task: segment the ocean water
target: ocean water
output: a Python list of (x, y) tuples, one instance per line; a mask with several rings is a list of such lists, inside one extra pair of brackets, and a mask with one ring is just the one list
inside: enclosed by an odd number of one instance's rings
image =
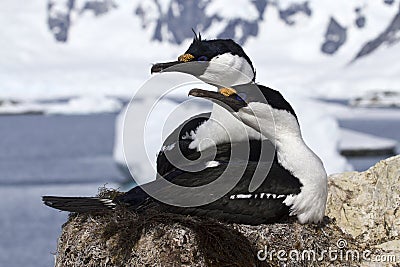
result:
[(52, 116), (25, 115), (21, 116), (0, 116), (0, 185), (8, 185), (49, 184), (93, 182), (117, 182), (123, 179), (112, 158), (112, 153), (114, 138), (114, 123), (116, 114), (98, 114), (94, 115)]
[(2, 198), (0, 205), (0, 266), (16, 267), (21, 266), (54, 266), (54, 253), (56, 249), (57, 239), (61, 232), (61, 227), (67, 218), (67, 213), (54, 210), (43, 205), (41, 201), (41, 195), (94, 196), (99, 188), (105, 184), (116, 189), (125, 179), (116, 166), (113, 160), (112, 155), (114, 136), (114, 123), (116, 114), (98, 114), (81, 116), (37, 116), (33, 115), (13, 116), (0, 116), (0, 194)]
[[(375, 118), (371, 117), (367, 118), (345, 119), (339, 119), (338, 122), (340, 127), (362, 132), (365, 133), (385, 138), (389, 138), (397, 141), (398, 145), (397, 145), (395, 153), (398, 154), (400, 153), (400, 117), (392, 116), (387, 118)], [(348, 162), (353, 166), (354, 170), (359, 171), (364, 171), (374, 165), (379, 161), (387, 158), (394, 155), (385, 155), (362, 157), (353, 157), (347, 158)]]
[(400, 117), (396, 117), (392, 117), (384, 118), (378, 117), (380, 118), (375, 118), (371, 117), (367, 118), (345, 119), (340, 119), (338, 120), (340, 127), (346, 128), (366, 133), (374, 135), (381, 137), (389, 138), (400, 142)]

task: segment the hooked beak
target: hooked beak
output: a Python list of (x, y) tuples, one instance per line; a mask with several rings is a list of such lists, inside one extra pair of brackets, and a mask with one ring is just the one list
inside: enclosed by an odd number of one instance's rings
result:
[[(226, 95), (225, 95), (220, 92), (209, 91), (201, 89), (193, 89), (188, 93), (189, 97), (190, 95), (196, 97), (208, 99), (224, 107), (225, 108), (229, 107), (231, 109), (236, 112), (240, 109), (247, 106), (247, 103), (236, 94)], [(223, 105), (220, 104), (225, 104)]]
[(176, 65), (179, 64), (183, 63), (185, 62), (177, 61), (172, 61), (174, 62), (158, 63), (154, 64), (151, 69), (151, 74), (156, 73), (162, 72), (164, 70), (171, 67)]
[(180, 56), (179, 57), (177, 61), (168, 62), (164, 63), (157, 63), (152, 66), (151, 70), (151, 74), (160, 72), (176, 65), (183, 63), (191, 62), (195, 57), (193, 55), (189, 54), (184, 54)]

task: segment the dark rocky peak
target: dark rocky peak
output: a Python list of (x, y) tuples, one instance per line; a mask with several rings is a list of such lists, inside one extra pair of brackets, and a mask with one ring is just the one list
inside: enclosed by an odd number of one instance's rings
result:
[(289, 25), (294, 25), (295, 23), (295, 19), (294, 21), (293, 16), (299, 13), (303, 13), (309, 17), (311, 17), (312, 13), (312, 11), (309, 6), (309, 2), (304, 2), (302, 3), (293, 3), (286, 8), (284, 9), (279, 9), (279, 15), (282, 20), (286, 22), (285, 23)]
[(399, 10), (393, 19), (389, 24), (384, 31), (375, 38), (363, 45), (361, 49), (357, 54), (353, 60), (354, 61), (360, 58), (370, 54), (374, 51), (379, 47), (383, 45), (388, 45), (388, 46), (392, 45), (396, 43), (400, 40), (400, 8), (399, 6)]
[[(231, 38), (236, 40), (241, 44), (245, 43), (250, 36), (255, 36), (258, 34), (259, 22), (263, 20), (263, 15), (268, 4), (268, 0), (248, 0), (247, 4), (254, 7), (258, 14), (252, 14), (249, 18), (237, 17), (233, 14), (229, 18), (223, 15), (218, 12), (214, 13), (207, 12), (207, 8), (215, 2), (212, 1), (200, 0), (170, 0), (165, 9), (165, 3), (160, 0), (150, 0), (149, 2), (141, 2), (137, 7), (135, 12), (141, 19), (143, 28), (146, 29), (153, 25), (155, 25), (152, 35), (152, 40), (163, 41), (167, 41), (173, 43), (180, 44), (185, 40), (193, 38), (192, 28), (198, 31), (205, 32), (217, 24), (225, 25), (218, 32), (215, 37), (220, 38)], [(228, 6), (231, 2), (226, 2)], [(150, 1), (153, 4), (149, 6)]]
[(336, 18), (331, 17), (327, 30), (325, 34), (325, 40), (321, 47), (321, 51), (324, 53), (332, 55), (333, 54), (345, 43), (347, 37), (347, 33), (346, 28), (340, 25), (335, 19)]
[(84, 1), (82, 6), (78, 6), (77, 1), (73, 0), (48, 0), (47, 11), (48, 16), (47, 19), (48, 26), (50, 30), (53, 34), (56, 40), (60, 42), (67, 42), (68, 38), (69, 31), (71, 26), (71, 16), (73, 12), (75, 12), (80, 15), (85, 12), (90, 11), (94, 13), (97, 16), (104, 14), (113, 9), (117, 7), (114, 0), (90, 0)]

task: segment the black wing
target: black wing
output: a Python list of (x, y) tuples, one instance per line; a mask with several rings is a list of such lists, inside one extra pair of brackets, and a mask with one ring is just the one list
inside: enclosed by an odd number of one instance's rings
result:
[(176, 168), (168, 159), (165, 152), (169, 151), (169, 155), (170, 154), (178, 155), (179, 151), (187, 158), (196, 159), (201, 155), (195, 150), (189, 148), (189, 144), (193, 141), (190, 139), (186, 139), (185, 136), (195, 130), (203, 123), (209, 119), (211, 113), (203, 113), (190, 118), (185, 121), (172, 132), (163, 143), (163, 147), (174, 147), (170, 150), (161, 150), (157, 156), (157, 173), (162, 176)]
[[(199, 216), (206, 216), (232, 223), (256, 224), (277, 222), (289, 215), (289, 207), (283, 203), (284, 199), (289, 195), (294, 195), (300, 193), (302, 185), (298, 179), (280, 165), (275, 158), (270, 163), (266, 162), (250, 161), (236, 158), (231, 160), (232, 168), (229, 173), (233, 179), (238, 179), (237, 184), (230, 190), (231, 185), (230, 180), (218, 184), (218, 186), (225, 188), (228, 193), (222, 197), (208, 204), (197, 207), (177, 207), (159, 203), (164, 206), (164, 210), (177, 213)], [(165, 175), (165, 178), (175, 184), (188, 187), (193, 187), (205, 185), (217, 180), (226, 170), (228, 163), (217, 158), (214, 160), (219, 162), (219, 166), (206, 168), (197, 172), (188, 172), (176, 169)], [(153, 195), (169, 197), (173, 198), (177, 196), (177, 192), (173, 186), (167, 185), (159, 179), (140, 187), (134, 188), (121, 197), (116, 201), (130, 205), (134, 210), (144, 206), (148, 203), (152, 203), (157, 202), (142, 189), (150, 190)], [(270, 164), (271, 167), (260, 187), (253, 192), (249, 192), (249, 185), (255, 170), (259, 164)], [(183, 192), (179, 192), (179, 198), (182, 203), (189, 203), (194, 199), (202, 199), (212, 197), (213, 191), (207, 191), (195, 192), (188, 190)], [(245, 167), (245, 172), (240, 178), (236, 175)], [(228, 145), (222, 145), (224, 151), (228, 149)]]

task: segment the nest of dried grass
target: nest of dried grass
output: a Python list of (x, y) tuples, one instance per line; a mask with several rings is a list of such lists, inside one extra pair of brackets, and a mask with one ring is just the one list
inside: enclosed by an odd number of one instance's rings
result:
[[(338, 261), (332, 262), (328, 259), (321, 261), (304, 260), (296, 261), (289, 260), (282, 262), (275, 257), (261, 262), (257, 257), (257, 252), (267, 246), (268, 251), (291, 250), (314, 250), (320, 257), (323, 249), (335, 248), (338, 239), (346, 239), (347, 243), (346, 249), (356, 249), (364, 246), (349, 236), (345, 235), (336, 224), (328, 219), (321, 225), (301, 225), (293, 221), (284, 223), (254, 226), (231, 224), (224, 224), (208, 218), (201, 218), (163, 212), (161, 207), (155, 206), (139, 214), (121, 206), (116, 211), (88, 214), (71, 214), (68, 222), (64, 224), (62, 234), (58, 243), (56, 263), (57, 267), (78, 266), (215, 266), (281, 266), (284, 262), (288, 266), (358, 266), (357, 262)], [(115, 197), (120, 192), (103, 189), (99, 194), (103, 197)]]

